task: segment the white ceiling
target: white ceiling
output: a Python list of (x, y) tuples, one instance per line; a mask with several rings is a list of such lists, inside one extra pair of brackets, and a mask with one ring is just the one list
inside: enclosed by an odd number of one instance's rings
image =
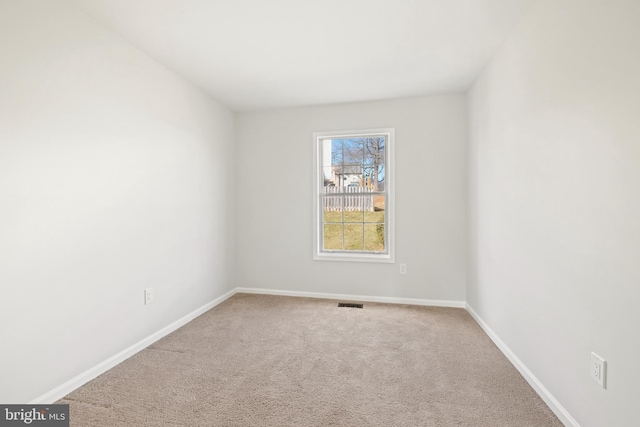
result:
[(83, 10), (132, 43), (236, 111), (242, 111), (281, 107), (398, 98), (466, 90), (522, 17), (532, 0), (72, 0)]

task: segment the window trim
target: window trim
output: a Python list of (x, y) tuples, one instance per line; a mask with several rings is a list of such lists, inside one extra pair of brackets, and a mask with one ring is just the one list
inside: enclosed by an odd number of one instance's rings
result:
[[(313, 259), (325, 261), (369, 262), (384, 263), (395, 263), (395, 128), (380, 128), (374, 129), (343, 131), (313, 132), (313, 186)], [(385, 135), (387, 139), (385, 147), (385, 155), (386, 159), (385, 168), (385, 223), (386, 239), (385, 243), (386, 253), (375, 253), (332, 251), (322, 251), (323, 236), (322, 215), (320, 211), (320, 199), (324, 182), (320, 178), (322, 147), (320, 140), (327, 138), (345, 138), (363, 136), (374, 136), (377, 135)]]

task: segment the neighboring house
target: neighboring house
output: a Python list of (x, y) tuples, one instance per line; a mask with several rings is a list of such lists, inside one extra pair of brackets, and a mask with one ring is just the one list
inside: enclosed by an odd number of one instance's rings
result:
[[(371, 180), (363, 170), (362, 165), (344, 165), (342, 166), (333, 166), (325, 167), (324, 180), (325, 178), (325, 185), (339, 187), (366, 187), (373, 189), (373, 184)], [(384, 180), (378, 181), (378, 190), (384, 191)]]
[(363, 185), (363, 179), (362, 167), (359, 165), (345, 165), (341, 166), (334, 166), (333, 169), (334, 179), (333, 183), (337, 186), (342, 187), (352, 187), (356, 186), (359, 187)]

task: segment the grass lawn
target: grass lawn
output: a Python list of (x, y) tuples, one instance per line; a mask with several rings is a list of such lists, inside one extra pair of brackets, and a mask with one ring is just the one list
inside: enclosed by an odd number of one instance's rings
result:
[[(384, 210), (371, 211), (345, 211), (343, 220), (342, 212), (330, 211), (324, 211), (324, 249), (329, 250), (349, 250), (384, 251)], [(343, 233), (344, 235), (344, 247), (343, 244)]]

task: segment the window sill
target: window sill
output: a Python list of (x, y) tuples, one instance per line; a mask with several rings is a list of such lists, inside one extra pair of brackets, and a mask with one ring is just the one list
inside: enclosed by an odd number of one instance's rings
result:
[(361, 254), (363, 253), (356, 254), (337, 252), (334, 253), (328, 252), (314, 254), (313, 261), (327, 261), (350, 262), (358, 262), (381, 263), (395, 263), (395, 261), (391, 255), (387, 254)]

